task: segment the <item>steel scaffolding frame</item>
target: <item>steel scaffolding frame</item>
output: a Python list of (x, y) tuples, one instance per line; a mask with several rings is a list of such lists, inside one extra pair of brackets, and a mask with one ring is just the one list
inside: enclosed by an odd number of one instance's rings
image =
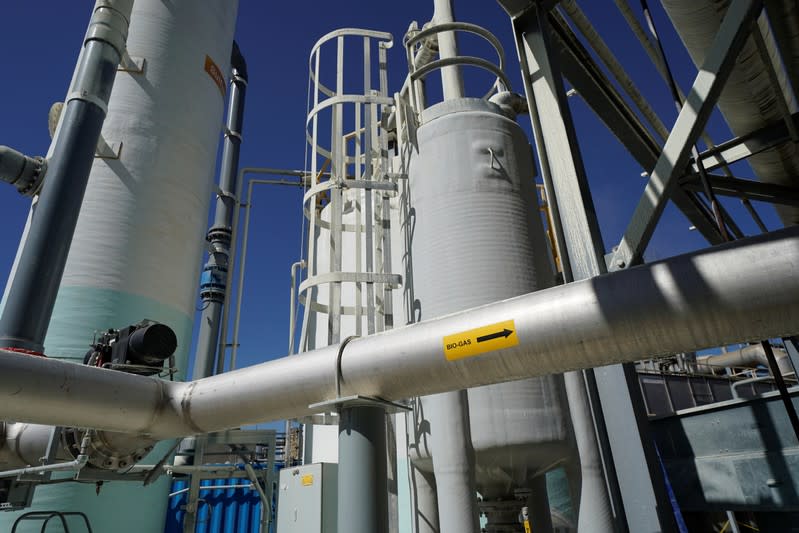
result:
[[(512, 20), (533, 129), (538, 159), (554, 221), (553, 228), (566, 282), (581, 280), (639, 264), (667, 202), (671, 200), (712, 246), (725, 239), (701, 193), (705, 192), (699, 180), (700, 163), (708, 172), (722, 168), (724, 175), (707, 175), (713, 194), (738, 197), (762, 232), (768, 231), (749, 200), (794, 206), (799, 198), (799, 188), (740, 179), (732, 175), (727, 166), (794, 138), (798, 117), (783, 109), (783, 119), (756, 131), (714, 146), (704, 130), (738, 55), (751, 34), (757, 43), (760, 31), (751, 31), (763, 8), (762, 0), (732, 0), (719, 30), (674, 125), (662, 143), (641, 120), (569, 25), (579, 28), (599, 56), (629, 94), (634, 87), (574, 1), (498, 0)], [(666, 485), (649, 430), (634, 366), (627, 364), (582, 371), (603, 452), (603, 461), (618, 529), (633, 531), (676, 531), (678, 526), (666, 492)], [(564, 77), (644, 169), (653, 169), (646, 188), (618, 246), (606, 255), (564, 87)], [(666, 68), (626, 2), (617, 0), (617, 5), (660, 72), (666, 77)], [(701, 136), (710, 147), (699, 155), (700, 162), (691, 157), (691, 150)], [(722, 209), (723, 219), (733, 236), (743, 235), (730, 215)], [(639, 113), (650, 120), (656, 133), (659, 125), (643, 106)]]

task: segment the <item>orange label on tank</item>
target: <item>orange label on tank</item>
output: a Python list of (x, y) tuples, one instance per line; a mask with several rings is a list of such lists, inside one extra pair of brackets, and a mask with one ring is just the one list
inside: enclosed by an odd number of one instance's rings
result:
[(518, 345), (519, 343), (514, 320), (508, 320), (445, 336), (442, 341), (444, 353), (447, 360), (452, 361)]
[(218, 87), (223, 97), (225, 96), (225, 80), (224, 76), (219, 68), (210, 56), (206, 55), (204, 69), (209, 75)]

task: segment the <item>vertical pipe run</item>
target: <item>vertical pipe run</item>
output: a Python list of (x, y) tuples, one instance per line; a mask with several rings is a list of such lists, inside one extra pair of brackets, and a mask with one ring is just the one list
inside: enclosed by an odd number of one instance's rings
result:
[(193, 376), (197, 379), (213, 375), (220, 328), (220, 321), (226, 297), (233, 220), (236, 209), (239, 174), (238, 172), (247, 82), (248, 78), (246, 64), (237, 44), (234, 41), (231, 59), (232, 73), (224, 144), (223, 148), (220, 180), (213, 226), (208, 230), (207, 239), (210, 245), (209, 258), (204, 268), (201, 285), (201, 296), (203, 304)]
[[(439, 394), (428, 399), (431, 406), (430, 418), (435, 425), (431, 435), (432, 449), (441, 451), (434, 453), (433, 467), (438, 491), (438, 501), (439, 521), (442, 532), (462, 531), (466, 533), (479, 532), (479, 519), (476, 499), (475, 458), (469, 422), (469, 406), (466, 390)], [(441, 69), (443, 97), (445, 101), (463, 98), (464, 94), (463, 82), (458, 66), (449, 66)], [(443, 59), (457, 57), (458, 50), (455, 32), (450, 31), (438, 33), (439, 57)], [(454, 23), (452, 0), (434, 0), (433, 24)]]
[[(464, 96), (463, 80), (458, 66), (449, 66), (441, 68), (443, 94), (444, 100), (448, 100), (460, 98)], [(442, 59), (450, 58), (458, 56), (458, 50), (455, 32), (451, 31), (438, 33), (439, 56)], [(454, 15), (452, 5), (452, 0), (434, 0), (434, 7), (433, 24), (441, 24), (454, 22)]]
[(65, 266), (105, 116), (118, 65), (125, 50), (129, 23), (133, 0), (99, 0), (95, 6), (75, 75), (73, 90), (68, 96), (64, 107), (60, 133), (55, 139), (49, 166), (48, 180), (42, 191), (6, 302), (0, 321), (0, 346), (41, 352)]
[(354, 407), (343, 406), (340, 410), (339, 429), (338, 516), (338, 531), (350, 533), (388, 533), (388, 509), (386, 439), (386, 415), (382, 406), (360, 406)]
[(288, 355), (293, 355), (295, 352), (296, 314), (297, 298), (297, 285), (298, 271), (305, 268), (306, 263), (303, 259), (292, 264), (291, 268), (290, 309), (288, 351)]

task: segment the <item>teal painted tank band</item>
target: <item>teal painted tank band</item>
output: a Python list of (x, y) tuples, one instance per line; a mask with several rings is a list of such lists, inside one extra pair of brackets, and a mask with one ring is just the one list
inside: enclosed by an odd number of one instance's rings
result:
[(176, 353), (176, 362), (180, 372), (180, 379), (185, 377), (192, 332), (192, 317), (179, 310), (149, 298), (113, 290), (88, 287), (62, 287), (59, 292), (45, 344), (48, 357), (69, 359), (82, 361), (95, 333), (111, 328), (121, 328), (145, 319), (150, 319), (169, 325), (175, 332), (178, 339), (178, 349)]
[[(22, 511), (0, 513), (0, 531), (8, 532), (16, 519), (24, 512), (37, 511), (80, 511), (86, 513), (94, 532), (128, 533), (159, 532), (163, 531), (171, 481), (167, 475), (146, 488), (142, 488), (141, 481), (106, 482), (98, 489), (94, 482), (77, 482), (59, 483), (40, 487), (36, 490), (32, 506)], [(161, 442), (150, 455), (141, 462), (144, 464), (154, 464), (168, 451), (175, 442)], [(51, 520), (46, 532), (63, 533), (60, 525)], [(76, 522), (70, 531), (82, 531), (83, 524)], [(40, 523), (32, 531), (39, 531)]]
[[(175, 379), (183, 379), (186, 372), (192, 329), (192, 318), (183, 312), (148, 298), (112, 290), (87, 287), (62, 287), (59, 292), (45, 344), (47, 356), (82, 362), (96, 331), (127, 326), (145, 318), (168, 324), (178, 336), (178, 349), (176, 353), (176, 363), (180, 371)], [(164, 475), (159, 481), (144, 489), (140, 482), (105, 482), (97, 495), (97, 486), (93, 483), (61, 483), (37, 488), (32, 507), (19, 512), (0, 513), (0, 531), (10, 531), (14, 521), (22, 512), (56, 510), (85, 512), (89, 518), (94, 532), (135, 533), (163, 531), (171, 479)], [(160, 442), (141, 464), (155, 464), (173, 445), (174, 441)], [(60, 526), (49, 525), (48, 531), (61, 531)]]

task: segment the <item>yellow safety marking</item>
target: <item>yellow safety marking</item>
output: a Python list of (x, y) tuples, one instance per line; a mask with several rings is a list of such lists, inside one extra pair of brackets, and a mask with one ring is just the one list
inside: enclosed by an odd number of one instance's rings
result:
[(524, 525), (525, 533), (532, 533), (532, 530), (529, 521), (525, 520), (524, 523)]
[(452, 361), (518, 345), (519, 343), (514, 320), (505, 321), (445, 336), (443, 340), (443, 348), (446, 359)]
[(306, 474), (301, 477), (301, 482), (302, 486), (311, 486), (313, 485), (314, 477), (312, 474)]

